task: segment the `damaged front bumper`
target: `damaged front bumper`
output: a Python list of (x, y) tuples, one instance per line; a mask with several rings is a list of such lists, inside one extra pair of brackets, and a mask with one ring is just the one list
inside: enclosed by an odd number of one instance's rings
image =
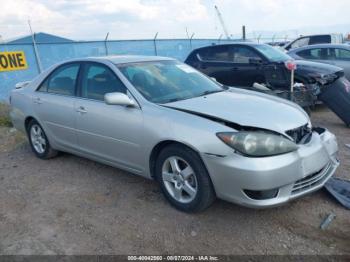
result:
[(207, 167), (217, 195), (221, 199), (225, 200), (249, 207), (260, 208), (275, 206), (312, 192), (321, 188), (334, 173), (339, 164), (337, 157), (338, 148), (335, 136), (326, 129), (321, 132), (313, 131), (311, 140), (307, 144), (301, 145), (297, 151), (286, 154), (271, 157), (253, 158), (240, 155), (234, 153), (228, 156), (215, 156), (202, 153), (202, 157)]

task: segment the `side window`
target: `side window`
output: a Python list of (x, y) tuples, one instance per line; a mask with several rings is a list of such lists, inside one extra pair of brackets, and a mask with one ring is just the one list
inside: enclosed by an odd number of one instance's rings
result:
[(250, 63), (250, 59), (261, 59), (261, 57), (255, 52), (251, 49), (246, 47), (236, 47), (234, 48), (233, 57), (233, 62), (235, 63), (239, 63), (248, 64)]
[(350, 50), (342, 49), (334, 49), (336, 59), (343, 60), (350, 60)]
[(231, 62), (233, 61), (232, 56), (230, 51), (230, 47), (226, 45), (221, 45), (223, 46), (216, 46), (205, 49), (203, 52), (199, 53), (200, 57), (204, 60), (209, 61)]
[(310, 37), (309, 45), (324, 43), (331, 43), (331, 36), (329, 35), (317, 35), (319, 36), (314, 36)]
[(81, 93), (81, 97), (97, 100), (104, 101), (104, 95), (107, 93), (117, 92), (126, 93), (126, 88), (119, 78), (106, 66), (93, 63), (87, 63), (84, 68), (84, 73), (82, 78)]
[(55, 70), (41, 85), (38, 91), (45, 91), (49, 93), (59, 94), (63, 95), (74, 96), (75, 94), (75, 88), (78, 74), (79, 70), (79, 64), (67, 64), (69, 65), (64, 65)]
[(198, 57), (201, 59), (199, 60), (207, 60), (207, 54), (209, 50), (209, 48), (203, 48), (199, 50), (198, 49), (197, 56)]
[(301, 38), (292, 43), (291, 46), (292, 49), (305, 46), (308, 45), (309, 45), (310, 38), (308, 37), (303, 37), (305, 38)]
[(315, 48), (314, 49), (310, 49), (304, 50), (297, 52), (297, 55), (303, 58), (308, 59), (323, 59), (325, 58), (321, 58), (326, 54), (327, 54), (327, 49)]

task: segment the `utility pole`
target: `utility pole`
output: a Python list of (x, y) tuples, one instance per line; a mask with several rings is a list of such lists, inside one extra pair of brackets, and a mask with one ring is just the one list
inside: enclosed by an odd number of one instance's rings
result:
[(221, 14), (217, 6), (215, 4), (215, 9), (220, 22), (223, 29), (225, 35), (227, 39), (231, 39), (228, 32), (224, 22)]
[(244, 24), (242, 27), (242, 38), (244, 42), (246, 39), (246, 28)]
[(154, 37), (153, 41), (154, 45), (154, 51), (156, 57), (158, 55), (156, 41), (158, 34), (158, 32), (157, 32)]

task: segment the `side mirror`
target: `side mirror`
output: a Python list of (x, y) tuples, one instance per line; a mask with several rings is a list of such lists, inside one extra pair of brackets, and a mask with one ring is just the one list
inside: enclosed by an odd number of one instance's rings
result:
[(134, 101), (129, 98), (126, 94), (118, 92), (112, 92), (114, 93), (109, 93), (105, 94), (104, 99), (106, 104), (111, 105), (118, 105), (130, 107), (135, 107), (136, 105)]

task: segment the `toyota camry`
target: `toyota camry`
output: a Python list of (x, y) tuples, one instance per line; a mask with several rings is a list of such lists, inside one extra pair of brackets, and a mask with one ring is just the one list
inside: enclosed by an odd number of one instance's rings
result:
[(53, 66), (30, 82), (17, 84), (11, 95), (11, 116), (14, 126), (27, 134), (32, 149), (37, 158), (46, 159), (54, 157), (61, 151), (79, 155), (157, 181), (166, 199), (175, 207), (183, 211), (191, 212), (205, 209), (217, 198), (250, 207), (258, 208), (276, 206), (321, 188), (333, 174), (338, 166), (337, 153), (338, 149), (335, 136), (324, 128), (312, 126), (307, 114), (294, 103), (261, 93), (224, 86), (187, 65), (171, 58), (132, 56), (112, 56), (73, 60)]

